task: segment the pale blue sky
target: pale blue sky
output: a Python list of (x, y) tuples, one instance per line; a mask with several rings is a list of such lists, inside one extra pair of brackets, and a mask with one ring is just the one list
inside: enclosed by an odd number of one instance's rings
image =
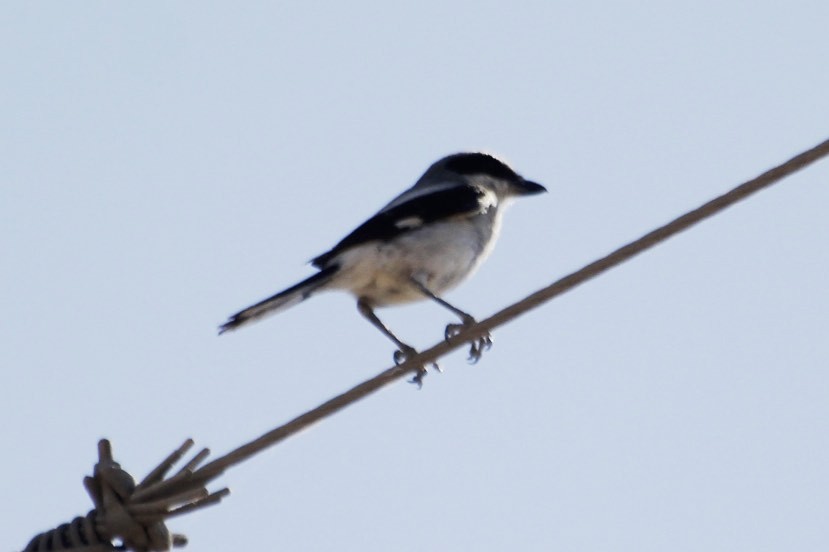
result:
[[(139, 477), (188, 436), (220, 455), (390, 366), (392, 346), (358, 315), (350, 297), (330, 293), (238, 333), (217, 338), (216, 328), (229, 314), (310, 274), (305, 264), (412, 182), (439, 156), (469, 148), (497, 152), (551, 193), (515, 203), (506, 217), (503, 236), (488, 264), (448, 298), (481, 318), (829, 136), (829, 5), (825, 2), (426, 2), (401, 6), (387, 3), (7, 2), (0, 15), (0, 234), (4, 279), (0, 290), (3, 384), (4, 500), (13, 505), (0, 519), (4, 546), (20, 549), (32, 535), (90, 509), (80, 481), (91, 470), (99, 437), (112, 439), (117, 460)], [(829, 316), (827, 232), (829, 162), (821, 163), (494, 333), (495, 346), (477, 366), (468, 366), (461, 351), (443, 359), (444, 375), (429, 375), (423, 391), (401, 382), (227, 473), (220, 483), (234, 490), (221, 506), (171, 523), (191, 538), (190, 550), (416, 551), (429, 550), (705, 551), (829, 550)], [(451, 316), (431, 304), (380, 311), (385, 320), (417, 347), (435, 343)]]

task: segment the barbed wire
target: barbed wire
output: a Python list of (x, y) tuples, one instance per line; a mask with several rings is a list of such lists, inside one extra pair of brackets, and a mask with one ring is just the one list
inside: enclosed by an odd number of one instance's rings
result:
[[(228, 491), (208, 492), (204, 485), (232, 467), (409, 374), (418, 372), (444, 355), (564, 293), (792, 174), (829, 155), (829, 139), (654, 230), (474, 324), (466, 327), (449, 338), (335, 397), (201, 467), (197, 467), (208, 455), (207, 449), (202, 450), (177, 473), (168, 479), (164, 476), (193, 444), (189, 439), (157, 467), (137, 486), (113, 459), (109, 443), (103, 440), (99, 446), (99, 460), (93, 477), (85, 479), (85, 483), (96, 506), (85, 518), (79, 518), (32, 539), (26, 550), (83, 550), (87, 552), (110, 552), (127, 549), (144, 551), (168, 549), (186, 544), (185, 536), (169, 533), (164, 522), (167, 518), (217, 503)], [(123, 546), (113, 546), (112, 539), (122, 539)]]

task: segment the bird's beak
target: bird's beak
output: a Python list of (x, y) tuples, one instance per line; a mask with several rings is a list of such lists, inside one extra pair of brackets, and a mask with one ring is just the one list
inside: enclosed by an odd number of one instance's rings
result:
[(547, 192), (547, 189), (543, 186), (535, 182), (527, 180), (522, 180), (514, 185), (517, 195), (534, 195), (540, 193)]

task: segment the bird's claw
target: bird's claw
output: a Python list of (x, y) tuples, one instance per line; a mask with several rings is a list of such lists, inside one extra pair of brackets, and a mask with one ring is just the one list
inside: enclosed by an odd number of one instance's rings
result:
[[(410, 358), (418, 354), (418, 351), (411, 347), (406, 346), (394, 352), (393, 358), (396, 365), (400, 365), (407, 361)], [(423, 365), (418, 368), (414, 377), (408, 381), (417, 385), (418, 389), (422, 388), (423, 382), (423, 378), (428, 374), (427, 365)], [(432, 362), (428, 364), (435, 370), (440, 373), (442, 371), (436, 362)]]
[(472, 365), (478, 362), (482, 356), (484, 351), (488, 351), (492, 347), (493, 341), (491, 335), (487, 332), (486, 334), (471, 342), (470, 347), (468, 360)]
[[(490, 332), (486, 333), (470, 342), (470, 345), (468, 361), (473, 364), (478, 362), (482, 356), (484, 352), (491, 348), (493, 342)], [(445, 331), (445, 339), (450, 339), (459, 333), (470, 325), (475, 323), (474, 318), (461, 324), (447, 324)]]
[(396, 365), (400, 365), (410, 358), (418, 354), (417, 350), (411, 347), (403, 347), (399, 350), (396, 350), (393, 355), (393, 359)]

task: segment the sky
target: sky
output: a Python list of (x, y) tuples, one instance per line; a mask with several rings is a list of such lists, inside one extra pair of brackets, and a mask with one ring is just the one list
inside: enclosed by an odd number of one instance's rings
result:
[[(188, 436), (220, 456), (392, 365), (392, 345), (360, 317), (347, 294), (325, 294), (248, 328), (217, 338), (216, 329), (230, 314), (310, 275), (307, 264), (417, 179), (435, 159), (461, 150), (494, 152), (550, 193), (516, 201), (506, 214), (501, 238), (487, 264), (446, 298), (480, 319), (829, 137), (827, 2), (436, 2), (394, 5), (386, 2), (10, 2), (0, 13), (0, 194), (2, 425), (5, 512), (0, 521), (4, 549), (21, 549), (32, 536), (91, 509), (81, 483), (96, 461), (96, 442), (106, 436), (122, 466), (139, 479)], [(170, 521), (171, 530), (189, 536), (189, 550), (498, 551), (829, 550), (829, 296), (825, 289), (829, 270), (829, 162), (824, 160), (494, 332), (494, 346), (476, 366), (467, 365), (463, 349), (445, 357), (420, 390), (402, 380), (232, 469), (210, 487), (233, 490), (221, 505)], [(423, 302), (378, 312), (404, 339), (421, 348), (437, 343), (451, 314)]]

